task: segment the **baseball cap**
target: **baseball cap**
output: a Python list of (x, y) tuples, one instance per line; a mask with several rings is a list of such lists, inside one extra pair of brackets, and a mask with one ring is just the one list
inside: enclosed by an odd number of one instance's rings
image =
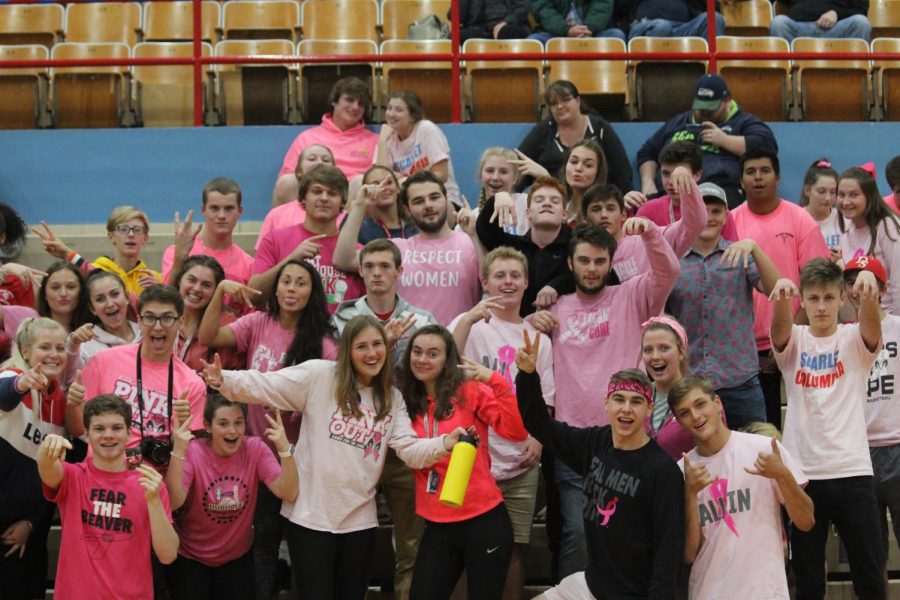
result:
[(712, 182), (704, 182), (698, 186), (701, 194), (702, 199), (706, 202), (709, 201), (717, 201), (727, 207), (727, 197), (724, 189)]
[(870, 256), (858, 256), (847, 262), (844, 268), (844, 272), (858, 270), (869, 271), (883, 284), (887, 285), (887, 276), (885, 268), (878, 259)]
[(721, 76), (713, 74), (705, 74), (698, 79), (695, 95), (692, 107), (693, 110), (698, 110), (713, 111), (719, 108), (725, 96), (730, 94), (725, 81)]

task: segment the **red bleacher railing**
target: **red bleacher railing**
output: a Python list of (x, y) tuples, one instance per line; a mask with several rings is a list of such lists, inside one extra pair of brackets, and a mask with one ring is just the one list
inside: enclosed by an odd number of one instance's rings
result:
[[(687, 60), (707, 61), (709, 73), (717, 73), (717, 60), (739, 59), (744, 60), (899, 60), (900, 53), (892, 52), (717, 52), (715, 35), (708, 35), (708, 52), (630, 52), (602, 53), (582, 52), (560, 53), (465, 53), (460, 51), (459, 36), (459, 0), (451, 0), (451, 53), (352, 55), (252, 55), (221, 57), (203, 56), (201, 42), (201, 0), (193, 0), (193, 56), (180, 58), (76, 59), (18, 60), (0, 60), (0, 68), (38, 68), (100, 66), (136, 66), (192, 65), (193, 69), (193, 114), (194, 126), (203, 126), (203, 65), (232, 64), (300, 64), (366, 63), (377, 62), (402, 62), (441, 61), (451, 63), (452, 123), (460, 123), (462, 114), (460, 64), (467, 60), (496, 61), (511, 60), (649, 60), (677, 62)], [(715, 0), (706, 0), (708, 25), (706, 31), (715, 32)], [(62, 4), (78, 0), (61, 0)]]

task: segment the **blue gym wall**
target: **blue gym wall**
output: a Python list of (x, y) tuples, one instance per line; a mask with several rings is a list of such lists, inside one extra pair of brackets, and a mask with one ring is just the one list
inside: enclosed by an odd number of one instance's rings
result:
[[(0, 200), (13, 205), (30, 224), (42, 218), (53, 223), (102, 223), (113, 206), (129, 203), (143, 208), (154, 221), (170, 221), (175, 210), (185, 211), (200, 204), (200, 191), (205, 182), (216, 176), (228, 176), (239, 182), (244, 191), (245, 219), (261, 220), (269, 207), (272, 187), (287, 148), (301, 127), (228, 127), (218, 128), (0, 131)], [(773, 129), (779, 142), (782, 167), (781, 196), (796, 200), (805, 168), (815, 159), (827, 155), (839, 170), (870, 161), (877, 163), (879, 188), (888, 191), (883, 176), (884, 163), (900, 151), (893, 143), (900, 133), (899, 123), (773, 123)], [(479, 194), (474, 174), (480, 153), (486, 146), (516, 146), (528, 131), (531, 124), (442, 125), (449, 140), (457, 179), (465, 195), (473, 202)], [(659, 125), (651, 123), (615, 123), (632, 162), (640, 145)]]

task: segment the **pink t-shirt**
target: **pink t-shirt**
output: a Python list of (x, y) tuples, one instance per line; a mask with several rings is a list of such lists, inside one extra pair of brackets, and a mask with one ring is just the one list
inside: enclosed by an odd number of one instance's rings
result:
[[(717, 476), (716, 480), (697, 494), (696, 502), (701, 529), (701, 545), (692, 567), (689, 586), (689, 599), (721, 599), (735, 596), (735, 591), (740, 591), (739, 597), (772, 600), (789, 600), (783, 555), (781, 505), (784, 500), (774, 479), (747, 473), (744, 468), (753, 469), (760, 452), (771, 453), (771, 438), (733, 431), (724, 447), (713, 456), (702, 456), (694, 449), (687, 453), (691, 463), (706, 465), (708, 472)], [(807, 480), (799, 465), (790, 452), (779, 444), (782, 460), (800, 486), (806, 486)], [(678, 464), (684, 470), (683, 458)]]
[(269, 485), (279, 477), (282, 468), (258, 437), (245, 437), (241, 446), (231, 458), (216, 456), (207, 440), (193, 440), (186, 450), (183, 468), (183, 487), (187, 492), (187, 498), (175, 522), (180, 541), (179, 555), (211, 567), (217, 567), (240, 557), (251, 549), (253, 537), (253, 516), (257, 499), (258, 481)]
[[(766, 215), (759, 215), (750, 211), (746, 201), (733, 211), (739, 239), (753, 239), (779, 270), (781, 277), (788, 278), (798, 285), (800, 268), (811, 259), (818, 257), (831, 258), (822, 234), (815, 221), (806, 210), (788, 201), (782, 199), (779, 205), (773, 212)], [(754, 325), (754, 333), (758, 350), (763, 351), (772, 348), (769, 333), (772, 317), (772, 306), (767, 297), (754, 289), (753, 293), (755, 318)], [(795, 300), (793, 307), (795, 312), (799, 306), (799, 300)]]
[(446, 237), (435, 239), (426, 239), (419, 234), (407, 239), (397, 238), (392, 240), (398, 247), (402, 255), (403, 274), (397, 284), (397, 293), (411, 304), (430, 311), (439, 323), (446, 326), (456, 316), (470, 309), (481, 300), (480, 268), (476, 251), (470, 238), (464, 233), (453, 231)]
[(895, 194), (892, 193), (882, 198), (888, 206), (895, 212), (900, 213), (900, 209), (897, 204)]
[[(673, 224), (681, 218), (681, 206), (673, 206), (670, 195), (666, 195), (650, 200), (639, 208), (635, 216), (643, 217), (652, 221), (661, 227)], [(733, 216), (730, 210), (726, 216), (726, 221), (720, 236), (727, 241), (736, 241), (739, 239)]]
[[(238, 352), (247, 355), (247, 369), (263, 372), (276, 371), (283, 367), (285, 355), (295, 336), (295, 332), (283, 329), (277, 319), (271, 318), (266, 312), (258, 311), (244, 316), (229, 325), (235, 335)], [(265, 406), (251, 404), (248, 408), (248, 435), (262, 436), (269, 426), (265, 416)], [(298, 437), (300, 421), (298, 414), (283, 418), (288, 440), (295, 444)], [(337, 355), (337, 344), (330, 336), (323, 339), (323, 359), (334, 360)], [(274, 450), (274, 446), (266, 438), (261, 439)]]
[(900, 444), (900, 411), (897, 385), (900, 381), (900, 331), (900, 317), (888, 314), (881, 320), (883, 347), (871, 367), (868, 378), (866, 412), (868, 442), (870, 447), (881, 447)]
[[(140, 422), (144, 422), (144, 434), (146, 438), (168, 439), (172, 430), (167, 412), (168, 364), (142, 359), (142, 383), (144, 411), (140, 412), (137, 394), (136, 361), (140, 345), (132, 344), (107, 349), (93, 356), (84, 367), (82, 374), (85, 390), (85, 398), (89, 401), (98, 395), (112, 393), (129, 403), (133, 412), (131, 435), (127, 445), (131, 448), (139, 445), (141, 438)], [(196, 430), (203, 429), (203, 410), (206, 399), (206, 385), (200, 377), (177, 357), (173, 357), (173, 377), (172, 400), (179, 399), (187, 387), (192, 419), (191, 429)]]
[(865, 411), (868, 373), (879, 351), (870, 352), (863, 341), (858, 324), (838, 325), (837, 333), (826, 337), (814, 337), (807, 326), (793, 325), (789, 342), (782, 352), (775, 351), (775, 359), (782, 372), (787, 394), (787, 410), (783, 431), (783, 443), (798, 461), (804, 473), (812, 480), (820, 480), (859, 476), (869, 476), (873, 474), (867, 439)]
[(452, 162), (450, 158), (450, 148), (446, 137), (439, 127), (429, 120), (422, 120), (415, 124), (411, 135), (401, 141), (395, 131), (386, 141), (386, 149), (394, 171), (407, 177), (419, 171), (427, 170), (432, 166), (442, 161), (447, 160), (449, 177), (445, 184), (448, 199), (456, 205), (460, 204), (460, 191), (456, 182)]
[(322, 116), (322, 122), (320, 126), (308, 128), (299, 134), (292, 143), (285, 156), (279, 176), (294, 173), (297, 161), (305, 148), (314, 145), (321, 145), (331, 150), (335, 159), (335, 166), (342, 170), (348, 179), (365, 172), (373, 163), (379, 135), (365, 128), (363, 122), (343, 131), (334, 124), (330, 113)]
[[(151, 564), (152, 542), (148, 507), (143, 488), (138, 482), (140, 475), (137, 471), (106, 472), (96, 468), (89, 459), (77, 464), (63, 463), (64, 474), (57, 491), (44, 486), (44, 496), (59, 505), (62, 533), (55, 584), (55, 597), (65, 600), (132, 599), (153, 597), (153, 578)], [(160, 486), (159, 497), (167, 516), (171, 513), (166, 487)]]
[[(258, 251), (260, 245), (265, 236), (270, 232), (276, 229), (302, 224), (304, 222), (306, 213), (301, 202), (297, 201), (291, 201), (273, 208), (268, 212), (262, 223), (254, 249)], [(341, 224), (346, 216), (346, 211), (341, 211), (337, 218), (337, 223)]]
[(900, 277), (896, 276), (898, 270), (893, 268), (896, 264), (900, 269), (900, 227), (896, 226), (891, 219), (887, 219), (878, 227), (873, 252), (869, 252), (871, 245), (871, 232), (868, 226), (857, 227), (851, 222), (845, 222), (846, 231), (840, 236), (840, 246), (842, 253), (842, 258), (845, 264), (854, 258), (866, 255), (872, 255), (880, 261), (885, 268), (887, 276), (887, 287), (881, 299), (881, 304), (885, 311), (892, 314), (900, 314)]
[[(495, 316), (488, 322), (480, 321), (471, 327), (464, 350), (463, 355), (490, 368), (503, 376), (515, 392), (515, 378), (518, 372), (515, 360), (516, 349), (522, 344), (522, 331), (526, 329), (533, 338), (537, 331), (528, 321), (514, 323)], [(491, 473), (496, 480), (501, 481), (515, 477), (531, 468), (521, 466), (524, 442), (515, 442), (498, 435), (493, 428), (489, 428), (489, 446), (491, 462)], [(541, 379), (542, 395), (547, 406), (554, 406), (555, 386), (553, 370), (551, 340), (544, 334), (539, 334), (541, 338), (537, 366), (537, 371)], [(453, 332), (463, 315), (462, 314), (453, 320), (448, 329)]]
[[(315, 267), (321, 278), (325, 291), (329, 314), (333, 314), (341, 302), (359, 297), (365, 293), (362, 281), (358, 274), (338, 270), (333, 266), (332, 257), (339, 236), (335, 235), (320, 239), (316, 242), (321, 246), (321, 252), (315, 258), (307, 260)], [(256, 258), (251, 271), (252, 275), (266, 272), (290, 254), (305, 240), (316, 235), (301, 224), (274, 230), (265, 237), (258, 247)]]
[[(216, 250), (205, 247), (198, 235), (189, 253), (190, 256), (199, 255), (207, 255), (216, 259), (225, 271), (226, 279), (244, 284), (248, 283), (253, 258), (236, 244), (232, 244), (228, 250)], [(174, 259), (175, 245), (170, 245), (165, 250), (162, 259), (162, 273), (164, 282), (171, 283), (170, 276), (175, 275), (171, 272)]]
[(650, 317), (661, 313), (666, 300), (680, 273), (679, 261), (657, 227), (653, 224), (650, 230), (641, 235), (646, 247), (652, 269), (618, 286), (608, 286), (596, 296), (582, 298), (578, 293), (563, 295), (550, 309), (558, 324), (551, 333), (556, 390), (556, 419), (578, 427), (608, 424), (608, 418), (604, 407), (609, 377), (619, 370), (636, 367), (640, 360), (641, 324)]

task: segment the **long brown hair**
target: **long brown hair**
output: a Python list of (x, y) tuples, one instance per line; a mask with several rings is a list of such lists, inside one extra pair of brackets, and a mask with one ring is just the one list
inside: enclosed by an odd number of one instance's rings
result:
[(349, 321), (344, 328), (340, 341), (336, 365), (334, 390), (336, 403), (344, 415), (351, 415), (357, 419), (363, 416), (360, 406), (361, 401), (357, 376), (351, 360), (353, 344), (357, 337), (369, 328), (375, 329), (383, 339), (386, 353), (384, 365), (371, 383), (374, 404), (376, 409), (376, 420), (381, 420), (390, 413), (392, 406), (392, 394), (391, 367), (389, 363), (389, 345), (384, 328), (376, 319), (368, 315), (358, 315)]
[(430, 324), (418, 329), (410, 339), (407, 347), (403, 366), (401, 391), (405, 400), (409, 416), (413, 419), (420, 414), (425, 414), (427, 409), (427, 393), (425, 384), (414, 376), (410, 367), (412, 350), (418, 337), (422, 335), (435, 335), (443, 339), (445, 346), (446, 358), (444, 366), (435, 384), (436, 397), (435, 420), (448, 418), (453, 412), (452, 402), (455, 398), (457, 404), (462, 404), (462, 399), (456, 396), (458, 389), (465, 381), (462, 371), (457, 367), (462, 361), (453, 336), (445, 327), (435, 324)]

